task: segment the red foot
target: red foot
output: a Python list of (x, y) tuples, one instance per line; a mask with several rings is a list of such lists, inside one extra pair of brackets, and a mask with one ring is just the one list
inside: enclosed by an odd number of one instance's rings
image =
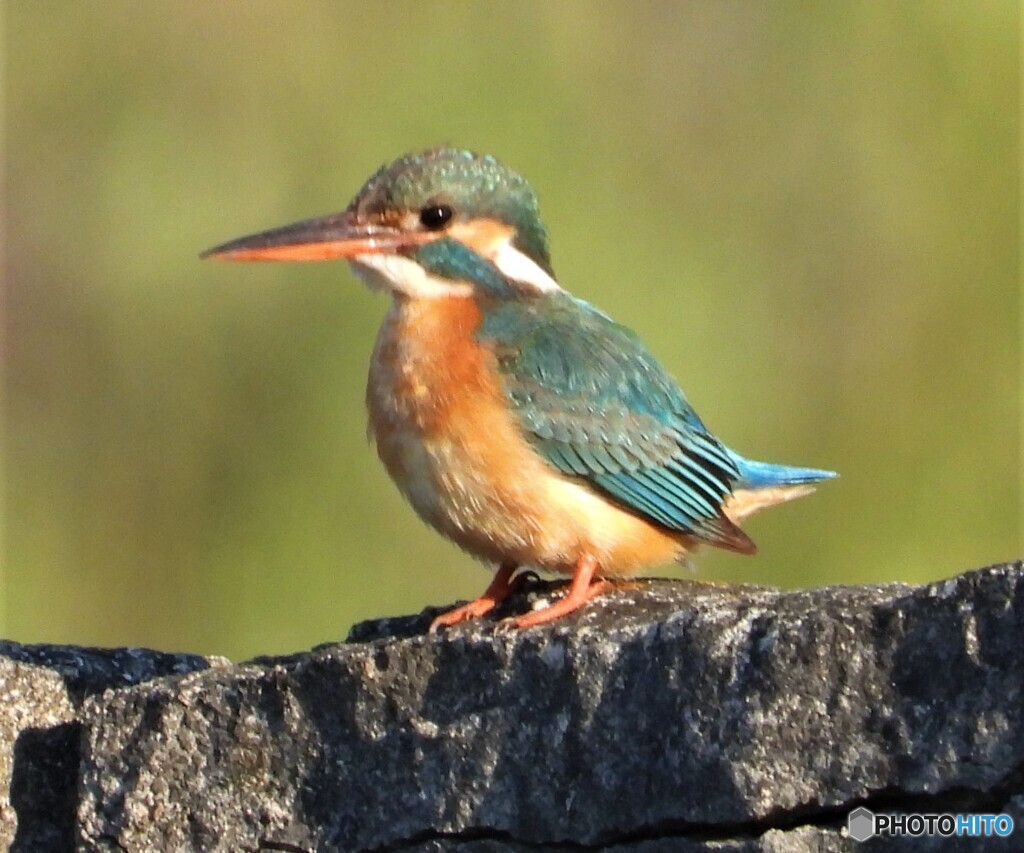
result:
[(499, 604), (515, 592), (519, 585), (510, 579), (517, 568), (516, 564), (503, 564), (499, 568), (483, 595), (472, 601), (437, 616), (430, 625), (428, 632), (432, 634), (441, 629), (466, 621), (479, 618), (489, 613)]
[(523, 629), (537, 626), (556, 620), (583, 607), (588, 601), (606, 591), (610, 585), (606, 580), (593, 581), (593, 576), (598, 567), (597, 559), (585, 553), (577, 561), (569, 591), (564, 597), (546, 608), (503, 621), (502, 625), (514, 629)]

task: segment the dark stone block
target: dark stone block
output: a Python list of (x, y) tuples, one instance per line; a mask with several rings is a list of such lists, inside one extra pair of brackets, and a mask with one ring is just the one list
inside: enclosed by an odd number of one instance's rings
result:
[[(858, 846), (846, 833), (847, 814), (861, 805), (875, 812), (1003, 812), (1024, 823), (1024, 568), (1018, 563), (973, 572), (929, 586), (835, 587), (796, 592), (655, 580), (626, 585), (567, 620), (514, 634), (489, 621), (462, 625), (441, 636), (424, 635), (433, 612), (357, 625), (345, 643), (239, 665), (143, 651), (0, 646), (0, 768), (11, 785), (0, 799), (0, 828), (19, 849), (90, 849), (512, 851), (601, 849), (628, 853), (667, 851), (1009, 850), (1006, 839), (874, 838)], [(560, 585), (536, 581), (506, 607), (510, 613), (556, 593)]]
[(105, 690), (128, 687), (146, 680), (189, 672), (210, 664), (196, 655), (176, 655), (140, 649), (102, 649), (48, 645), (20, 645), (0, 640), (0, 836), (0, 846), (19, 851), (69, 850), (74, 846), (82, 726), (79, 718), (82, 701)]

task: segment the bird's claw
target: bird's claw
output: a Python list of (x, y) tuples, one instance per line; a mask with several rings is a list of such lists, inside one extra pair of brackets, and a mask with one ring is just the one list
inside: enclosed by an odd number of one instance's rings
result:
[(440, 614), (432, 620), (427, 632), (430, 636), (436, 634), (441, 630), (461, 623), (479, 618), (493, 610), (495, 602), (482, 599), (477, 599)]

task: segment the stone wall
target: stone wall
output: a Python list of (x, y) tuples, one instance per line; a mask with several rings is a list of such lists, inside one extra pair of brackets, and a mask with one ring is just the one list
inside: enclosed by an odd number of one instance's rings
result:
[[(1024, 572), (1020, 562), (976, 571), (927, 586), (832, 587), (796, 592), (654, 579), (616, 590), (569, 620), (514, 634), (486, 622), (463, 625), (440, 637), (423, 634), (433, 612), (357, 625), (346, 643), (241, 664), (147, 651), (0, 644), (0, 841), (18, 850), (404, 850), (828, 851), (861, 849), (846, 833), (847, 814), (859, 805), (878, 811), (1008, 813), (1018, 822), (1016, 838), (953, 842), (873, 839), (862, 850), (1024, 850)], [(527, 608), (559, 585), (537, 582), (508, 607)]]

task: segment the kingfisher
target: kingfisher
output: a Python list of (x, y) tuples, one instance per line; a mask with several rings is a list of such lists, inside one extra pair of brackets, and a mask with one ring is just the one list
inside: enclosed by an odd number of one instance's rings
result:
[(431, 632), (489, 614), (521, 585), (523, 567), (571, 576), (565, 595), (546, 607), (504, 621), (512, 629), (529, 629), (575, 612), (617, 580), (654, 566), (683, 561), (703, 543), (748, 555), (757, 548), (738, 523), (757, 510), (809, 494), (813, 483), (837, 476), (834, 472), (751, 461), (726, 446), (705, 426), (676, 382), (635, 333), (561, 287), (555, 276), (537, 198), (524, 178), (492, 157), (445, 147), (403, 156), (374, 173), (344, 211), (237, 238), (207, 251), (201, 256), (237, 261), (307, 261), (346, 258), (358, 278), (392, 297), (372, 354), (366, 394), (370, 431), (383, 465), (419, 517), (470, 554), (498, 568), (482, 596), (440, 614), (430, 626)]

